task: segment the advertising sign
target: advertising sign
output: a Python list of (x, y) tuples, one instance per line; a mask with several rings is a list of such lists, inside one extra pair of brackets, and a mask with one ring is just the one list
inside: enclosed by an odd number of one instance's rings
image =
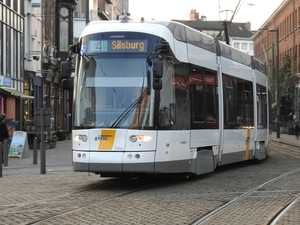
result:
[(27, 137), (27, 133), (25, 132), (19, 131), (15, 131), (13, 134), (12, 139), (9, 150), (9, 157), (18, 157), (20, 158), (25, 157), (29, 157), (29, 150)]

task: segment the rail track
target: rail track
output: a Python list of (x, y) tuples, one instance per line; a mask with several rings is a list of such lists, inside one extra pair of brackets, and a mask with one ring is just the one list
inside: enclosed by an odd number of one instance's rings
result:
[[(300, 182), (298, 182), (298, 189), (287, 188), (285, 184), (292, 179), (299, 177), (300, 169), (297, 169), (279, 176), (264, 183), (239, 196), (219, 207), (210, 212), (193, 223), (193, 225), (202, 225), (215, 224), (219, 222), (218, 224), (228, 224), (232, 225), (237, 224), (263, 224), (268, 225), (283, 224), (280, 220), (296, 202), (300, 201)], [(275, 204), (276, 206), (270, 212), (270, 207), (262, 207), (259, 205), (265, 205), (266, 202), (269, 204)], [(265, 201), (269, 199), (271, 201)]]
[(1, 201), (0, 210), (1, 224), (120, 224), (223, 224), (238, 225), (242, 224), (279, 225), (294, 224), (288, 215), (295, 211), (294, 221), (299, 213), (295, 209), (299, 208), (300, 178), (299, 160), (294, 157), (289, 157), (284, 154), (282, 148), (277, 146), (277, 150), (271, 150), (271, 155), (267, 160), (256, 163), (246, 162), (220, 167), (213, 173), (181, 180), (175, 179), (162, 179), (155, 178), (124, 180), (119, 179), (101, 178), (95, 175), (88, 176), (83, 174), (70, 172), (51, 172), (45, 176), (37, 175), (26, 176), (22, 175), (7, 176), (0, 181), (1, 189), (6, 191), (0, 192)]
[(271, 151), (274, 151), (279, 152), (286, 155), (292, 156), (292, 157), (300, 159), (300, 140), (299, 142), (299, 146), (294, 145), (286, 143), (283, 143), (279, 141), (272, 141), (271, 144)]
[[(10, 214), (14, 214), (14, 217), (23, 216), (22, 224), (92, 224), (86, 222), (91, 220), (92, 218), (79, 217), (74, 220), (67, 217), (74, 217), (74, 215), (83, 211), (90, 211), (98, 205), (102, 205), (108, 202), (118, 201), (116, 199), (153, 187), (153, 184), (148, 182), (138, 182), (138, 184), (134, 181), (122, 181), (118, 179), (106, 179), (90, 184), (81, 186), (76, 190), (51, 197), (45, 198), (41, 200), (34, 200), (19, 204), (12, 204), (9, 206), (6, 205), (6, 209), (0, 209), (0, 215)], [(15, 224), (10, 221), (12, 223), (4, 223), (7, 224)], [(99, 220), (98, 223), (94, 222), (99, 225)]]

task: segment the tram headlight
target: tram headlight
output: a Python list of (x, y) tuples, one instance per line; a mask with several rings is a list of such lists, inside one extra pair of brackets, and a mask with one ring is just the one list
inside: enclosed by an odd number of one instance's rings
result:
[(77, 134), (75, 135), (74, 136), (74, 140), (76, 141), (80, 141), (87, 142), (88, 138), (86, 135), (81, 135)]
[(130, 136), (131, 143), (132, 142), (134, 143), (138, 141), (145, 142), (151, 141), (152, 137), (151, 139), (151, 136), (147, 135), (134, 135)]

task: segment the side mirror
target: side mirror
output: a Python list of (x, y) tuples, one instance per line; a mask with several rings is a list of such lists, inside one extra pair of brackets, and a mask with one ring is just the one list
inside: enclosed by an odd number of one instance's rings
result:
[(154, 64), (153, 68), (154, 78), (162, 78), (163, 74), (163, 63), (160, 59), (158, 62), (157, 60)]
[(161, 90), (162, 88), (162, 80), (159, 78), (154, 78), (153, 81), (153, 89), (156, 90)]
[(163, 75), (163, 62), (160, 60), (159, 60), (155, 62), (153, 66), (153, 89), (156, 90), (161, 90), (162, 88), (162, 81), (161, 79)]

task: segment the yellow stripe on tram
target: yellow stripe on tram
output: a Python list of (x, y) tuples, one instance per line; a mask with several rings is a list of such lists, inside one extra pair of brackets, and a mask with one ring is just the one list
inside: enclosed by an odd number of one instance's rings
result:
[(100, 141), (98, 146), (98, 150), (112, 150), (112, 146), (113, 148), (115, 138), (116, 130), (102, 130), (100, 137)]
[(249, 158), (249, 154), (250, 142), (250, 138), (251, 130), (249, 127), (247, 130), (246, 148), (244, 160), (248, 160)]

